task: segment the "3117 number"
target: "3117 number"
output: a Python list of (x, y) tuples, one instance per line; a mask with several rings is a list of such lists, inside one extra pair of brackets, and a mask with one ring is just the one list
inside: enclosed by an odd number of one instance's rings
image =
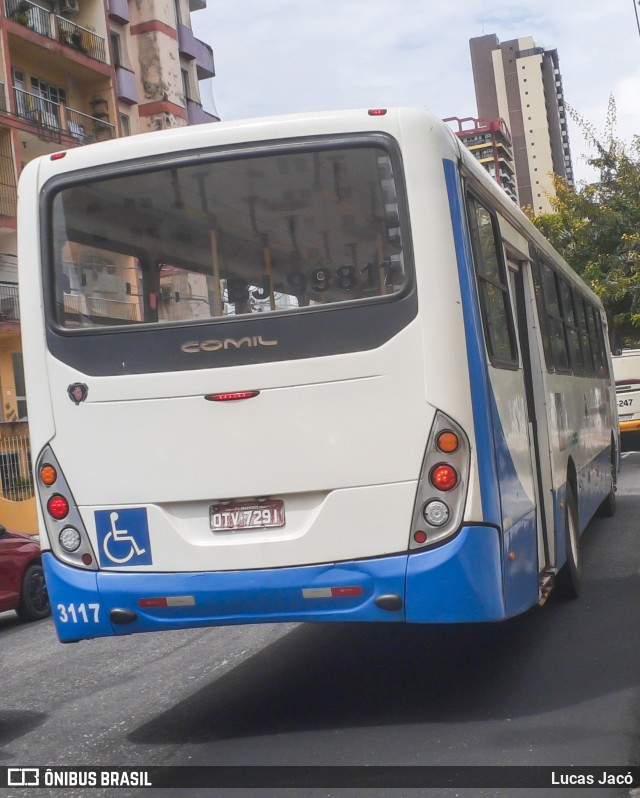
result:
[(61, 604), (57, 605), (58, 616), (61, 623), (99, 623), (99, 615), (100, 605), (96, 603), (83, 603), (77, 604), (71, 603), (67, 605)]

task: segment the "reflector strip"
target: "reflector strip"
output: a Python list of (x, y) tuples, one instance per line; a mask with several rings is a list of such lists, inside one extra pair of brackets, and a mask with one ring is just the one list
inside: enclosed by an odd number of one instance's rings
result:
[(167, 607), (184, 606), (195, 606), (195, 600), (194, 596), (171, 596), (169, 597), (157, 597), (143, 598), (138, 600), (138, 606), (142, 608)]
[(361, 586), (343, 586), (345, 587), (323, 588), (308, 588), (302, 590), (303, 598), (308, 599), (331, 598), (358, 596), (362, 595), (363, 592)]

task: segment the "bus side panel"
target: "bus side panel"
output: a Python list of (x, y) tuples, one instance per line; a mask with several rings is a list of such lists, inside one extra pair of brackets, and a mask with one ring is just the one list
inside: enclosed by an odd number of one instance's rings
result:
[[(502, 412), (500, 412), (493, 390), (490, 397), (493, 422), (493, 439), (502, 511), (504, 586), (507, 614), (510, 617), (535, 605), (539, 596), (539, 573), (537, 527), (537, 509), (534, 501), (528, 432), (526, 427), (527, 411), (523, 393), (519, 390), (517, 381), (521, 372), (509, 372), (504, 375), (493, 370), (496, 378), (507, 376), (509, 383), (502, 391)], [(506, 431), (505, 426), (510, 423), (512, 428)]]
[(483, 521), (497, 526), (501, 525), (500, 499), (497, 487), (497, 476), (493, 448), (492, 419), (488, 400), (489, 388), (478, 296), (473, 273), (472, 258), (466, 223), (458, 169), (453, 161), (445, 159), (443, 163), (449, 200), (460, 286), (464, 312), (464, 320), (475, 434), (475, 455), (478, 465)]
[(578, 482), (579, 486), (578, 493), (579, 500), (578, 515), (579, 526), (581, 534), (598, 509), (610, 488), (610, 452), (608, 448), (601, 452), (578, 473)]
[(453, 540), (437, 549), (411, 555), (407, 566), (406, 621), (416, 623), (444, 623), (494, 621), (504, 619), (506, 615), (502, 592), (502, 556), (499, 530), (491, 526), (465, 526)]
[(554, 497), (553, 501), (554, 511), (554, 524), (556, 532), (556, 563), (559, 570), (566, 561), (567, 556), (565, 535), (566, 515), (565, 507), (567, 487), (567, 483), (565, 483), (553, 492)]
[(532, 509), (530, 513), (521, 519), (504, 532), (503, 543), (504, 583), (506, 611), (507, 617), (512, 617), (529, 609), (537, 603), (539, 594), (537, 535), (537, 525), (536, 510)]
[[(496, 531), (502, 564), (498, 584), (504, 591), (503, 618), (531, 607), (538, 599), (538, 579), (537, 532), (531, 466), (521, 372), (508, 373), (492, 376), (519, 381), (517, 390), (515, 385), (503, 386), (502, 393), (506, 398), (499, 410), (487, 362), (475, 276), (463, 209), (463, 203), (458, 174), (455, 164), (445, 159), (444, 163), (454, 232), (462, 297), (465, 308), (465, 325), (476, 437), (476, 454), (479, 472), (484, 520), (500, 528), (507, 527), (505, 535)], [(511, 450), (514, 445), (518, 450), (517, 466)], [(508, 559), (513, 552), (516, 559)]]

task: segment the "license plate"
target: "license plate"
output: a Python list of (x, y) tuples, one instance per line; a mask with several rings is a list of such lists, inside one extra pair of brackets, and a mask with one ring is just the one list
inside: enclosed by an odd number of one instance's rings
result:
[(284, 526), (285, 522), (284, 502), (280, 500), (266, 500), (262, 501), (230, 502), (215, 504), (210, 507), (210, 527), (215, 532), (246, 530), (279, 527)]

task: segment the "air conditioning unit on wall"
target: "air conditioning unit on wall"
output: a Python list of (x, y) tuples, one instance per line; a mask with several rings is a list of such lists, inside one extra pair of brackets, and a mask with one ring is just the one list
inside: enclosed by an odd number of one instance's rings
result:
[(78, 0), (62, 0), (61, 4), (60, 13), (66, 15), (70, 16), (79, 13), (79, 4)]

